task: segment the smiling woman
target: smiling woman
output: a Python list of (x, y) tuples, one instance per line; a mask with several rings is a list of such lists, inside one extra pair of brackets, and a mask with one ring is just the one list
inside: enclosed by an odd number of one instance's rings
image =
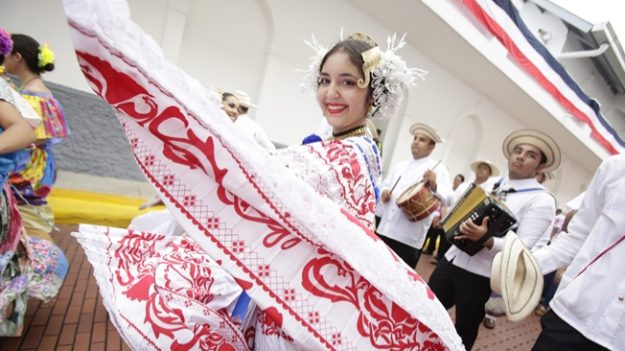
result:
[(317, 53), (309, 66), (303, 85), (308, 86), (316, 91), (318, 102), (327, 121), (333, 129), (334, 137), (352, 132), (364, 133), (364, 127), (367, 118), (386, 119), (394, 115), (401, 101), (405, 88), (414, 84), (417, 77), (422, 78), (428, 73), (416, 68), (408, 68), (405, 62), (394, 53), (405, 45), (404, 36), (398, 40), (396, 36), (389, 38), (387, 51), (381, 51), (375, 40), (366, 34), (354, 33), (328, 50), (320, 45), (314, 39), (308, 44)]
[(327, 53), (322, 62), (318, 82), (317, 98), (324, 115), (329, 123), (333, 128), (333, 135), (364, 126), (368, 111), (373, 101), (368, 86), (361, 87), (357, 82), (363, 82), (365, 74), (362, 69), (364, 62), (362, 53), (373, 48), (370, 44), (363, 41), (349, 40), (340, 43)]
[(414, 80), (414, 72), (393, 52), (405, 42), (389, 39), (389, 50), (382, 52), (375, 45), (357, 38), (347, 38), (348, 44), (364, 48), (355, 52), (362, 61), (354, 64), (339, 50), (321, 63), (328, 50), (320, 51), (309, 75), (315, 91), (327, 89), (322, 105), (338, 133), (330, 140), (295, 146), (269, 153), (234, 132), (231, 122), (223, 118), (222, 107), (198, 92), (200, 84), (164, 60), (161, 52), (145, 43), (151, 41), (116, 6), (124, 5), (112, 0), (65, 0), (65, 4), (80, 65), (95, 91), (116, 109), (140, 169), (153, 184), (184, 234), (176, 236), (156, 228), (132, 230), (83, 226), (76, 235), (93, 266), (103, 300), (119, 332), (131, 348), (196, 349), (209, 346), (216, 349), (259, 350), (340, 349), (463, 349), (450, 319), (418, 274), (398, 260), (372, 231), (380, 168), (379, 152), (372, 139), (361, 130), (366, 115), (391, 116), (404, 89)]

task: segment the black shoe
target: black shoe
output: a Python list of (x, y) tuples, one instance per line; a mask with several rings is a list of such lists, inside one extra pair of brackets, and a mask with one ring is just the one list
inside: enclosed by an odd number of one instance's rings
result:
[(483, 321), (484, 326), (489, 329), (494, 329), (496, 326), (496, 321), (495, 317), (490, 316), (486, 315)]

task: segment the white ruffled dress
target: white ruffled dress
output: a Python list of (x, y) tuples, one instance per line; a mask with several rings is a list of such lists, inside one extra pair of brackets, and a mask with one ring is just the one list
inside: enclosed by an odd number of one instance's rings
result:
[[(206, 99), (201, 85), (167, 62), (155, 43), (130, 21), (125, 3), (113, 0), (64, 0), (79, 65), (94, 90), (116, 109), (140, 169), (153, 185), (185, 234), (174, 236), (132, 230), (82, 226), (76, 235), (92, 263), (106, 308), (125, 341), (134, 349), (275, 350), (279, 348), (305, 350), (463, 350), (448, 314), (418, 274), (399, 260), (371, 230), (375, 205), (375, 182), (379, 175), (378, 152), (370, 138), (361, 137), (339, 141), (318, 142), (269, 154), (239, 135), (217, 102)], [(242, 290), (252, 300), (253, 312), (236, 313)]]

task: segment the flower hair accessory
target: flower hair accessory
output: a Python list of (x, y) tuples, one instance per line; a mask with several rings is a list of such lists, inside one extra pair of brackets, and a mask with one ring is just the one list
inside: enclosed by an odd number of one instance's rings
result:
[(359, 88), (365, 88), (369, 86), (371, 73), (381, 62), (381, 52), (377, 46), (366, 51), (361, 54), (364, 61), (363, 65), (364, 79), (359, 79), (358, 84)]
[[(364, 64), (363, 63), (364, 80), (356, 82), (360, 88), (371, 87), (373, 103), (367, 116), (378, 119), (387, 119), (394, 115), (402, 100), (404, 90), (408, 87), (416, 85), (416, 77), (424, 80), (427, 71), (417, 68), (409, 68), (404, 60), (395, 52), (406, 45), (405, 34), (397, 40), (397, 34), (387, 37), (387, 49), (383, 52), (376, 43), (369, 36), (359, 33), (354, 33), (344, 40), (358, 40), (367, 42), (374, 47), (362, 53)], [(329, 49), (319, 44), (313, 34), (312, 41), (304, 41), (308, 46), (312, 48), (315, 54), (311, 59), (308, 69), (304, 70), (305, 74), (301, 86), (316, 91), (318, 87), (318, 82), (321, 61)], [(341, 32), (341, 41), (343, 37)]]
[(363, 89), (369, 87), (371, 72), (381, 63), (382, 54), (377, 43), (369, 36), (365, 34), (361, 33), (354, 33), (348, 36), (346, 40), (357, 40), (365, 42), (371, 46), (371, 49), (364, 51), (361, 55), (363, 61), (362, 70), (364, 74), (364, 79), (359, 79), (357, 82), (358, 87)]
[(49, 48), (47, 43), (45, 43), (40, 47), (38, 57), (38, 66), (42, 68), (47, 66), (49, 64), (53, 64), (55, 59), (55, 55), (51, 49)]
[(4, 29), (0, 28), (0, 55), (6, 55), (10, 53), (11, 53), (13, 46), (13, 41), (12, 41), (10, 33), (6, 32)]

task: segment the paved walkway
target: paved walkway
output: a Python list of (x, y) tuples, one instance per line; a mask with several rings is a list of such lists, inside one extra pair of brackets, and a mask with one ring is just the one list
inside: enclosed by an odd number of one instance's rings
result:
[[(84, 351), (88, 350), (101, 351), (130, 350), (120, 338), (110, 321), (99, 296), (92, 269), (79, 245), (69, 233), (77, 227), (71, 225), (63, 225), (60, 232), (52, 234), (54, 238), (67, 255), (70, 265), (69, 272), (57, 299), (44, 304), (33, 300), (29, 301), (23, 337), (19, 338), (0, 338), (0, 350), (4, 351), (25, 350), (77, 350)], [(497, 319), (497, 326), (493, 331), (482, 327), (474, 351), (530, 350), (540, 330), (539, 320), (534, 315), (518, 323), (511, 323), (502, 318)], [(423, 255), (416, 269), (426, 280), (435, 266), (430, 263), (431, 256)]]

